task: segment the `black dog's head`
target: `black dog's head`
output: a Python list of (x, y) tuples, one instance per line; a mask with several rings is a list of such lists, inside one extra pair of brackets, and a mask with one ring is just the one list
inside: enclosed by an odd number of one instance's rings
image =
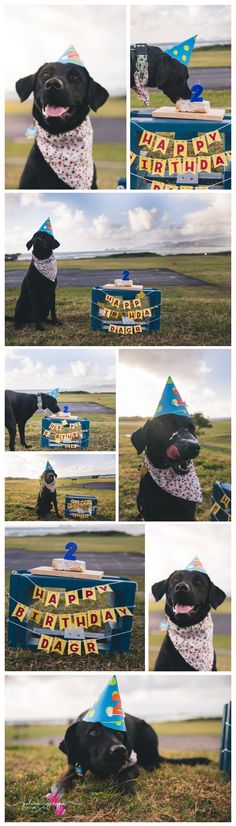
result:
[(131, 746), (128, 742), (128, 738), (126, 732), (115, 731), (104, 726), (100, 723), (88, 723), (83, 720), (78, 720), (67, 729), (64, 739), (59, 746), (60, 750), (66, 754), (70, 765), (80, 764), (84, 772), (88, 770), (101, 777), (107, 777), (118, 772), (125, 764), (131, 752)]
[(171, 620), (176, 625), (183, 628), (196, 624), (205, 618), (212, 606), (215, 609), (223, 602), (226, 596), (224, 592), (210, 580), (207, 574), (196, 571), (190, 571), (186, 570), (177, 570), (172, 573), (168, 579), (155, 583), (152, 587), (152, 592), (157, 603), (166, 593), (166, 600), (165, 611)]
[(18, 80), (16, 84), (16, 90), (21, 100), (26, 100), (33, 91), (34, 95), (33, 113), (40, 125), (50, 133), (57, 134), (70, 130), (81, 124), (90, 108), (95, 111), (104, 104), (108, 97), (108, 92), (98, 83), (92, 79), (85, 68), (71, 63), (63, 64), (59, 62), (46, 63), (38, 69), (36, 73)]
[(57, 477), (57, 475), (53, 469), (49, 470), (45, 470), (44, 474), (44, 478), (45, 484), (52, 484)]
[(42, 406), (43, 410), (48, 410), (51, 412), (55, 414), (59, 412), (61, 410), (60, 409), (55, 398), (52, 396), (48, 394), (42, 393)]
[(33, 236), (26, 244), (28, 251), (33, 246), (33, 252), (38, 259), (44, 260), (50, 257), (52, 251), (60, 246), (60, 244), (51, 234), (41, 231), (37, 231)]
[(189, 469), (190, 461), (197, 456), (200, 450), (200, 445), (196, 438), (194, 424), (191, 418), (187, 416), (180, 416), (176, 414), (168, 414), (154, 417), (146, 422), (144, 426), (132, 434), (131, 440), (139, 455), (145, 450), (149, 459), (156, 468), (167, 468), (171, 466), (177, 474), (186, 474)]

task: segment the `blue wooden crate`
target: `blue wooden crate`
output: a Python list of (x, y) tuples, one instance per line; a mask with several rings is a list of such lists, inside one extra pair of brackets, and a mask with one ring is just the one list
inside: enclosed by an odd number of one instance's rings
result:
[(231, 701), (230, 703), (225, 704), (223, 710), (222, 722), (221, 737), (219, 759), (219, 768), (229, 777), (231, 777)]
[[(49, 449), (58, 449), (56, 450), (67, 449), (82, 450), (88, 448), (89, 444), (89, 433), (90, 423), (89, 419), (76, 417), (65, 418), (63, 415), (60, 417), (44, 416), (42, 420), (41, 447)], [(64, 439), (58, 443), (48, 436), (45, 435), (44, 431), (50, 431), (50, 424), (60, 424), (64, 421), (68, 422), (64, 427), (63, 433)], [(66, 431), (70, 432), (70, 426), (72, 423), (76, 431), (76, 427), (79, 423), (81, 430), (80, 435), (72, 440), (66, 438)], [(54, 429), (51, 433), (55, 433)], [(58, 431), (59, 435), (60, 431)]]
[[(142, 326), (142, 332), (149, 333), (160, 329), (161, 303), (161, 291), (156, 289), (143, 288), (142, 291), (148, 299), (149, 306), (154, 308), (152, 311), (152, 317), (134, 322), (130, 320), (123, 323), (122, 320), (118, 321), (112, 317), (106, 318), (101, 314), (101, 309), (98, 303), (104, 303), (105, 295), (108, 294), (123, 300), (132, 300), (138, 297), (141, 290), (129, 289), (129, 290), (116, 287), (104, 289), (102, 286), (94, 286), (92, 290), (91, 317), (91, 326), (93, 330), (105, 332), (109, 334), (108, 329), (110, 324), (121, 325), (126, 329), (136, 324)], [(126, 312), (124, 308), (122, 316), (126, 317)]]
[[(201, 134), (220, 129), (224, 137), (224, 147), (223, 151), (227, 151), (231, 150), (231, 115), (225, 115), (222, 121), (208, 120), (192, 120), (168, 117), (158, 118), (152, 117), (152, 110), (138, 109), (131, 111), (131, 151), (138, 155), (140, 154), (140, 148), (139, 144), (142, 130), (154, 131), (158, 134), (172, 133), (176, 140), (190, 140), (201, 135)], [(183, 175), (171, 174), (167, 171), (163, 177), (146, 172), (138, 170), (138, 158), (136, 158), (133, 163), (130, 170), (130, 183), (131, 189), (150, 189), (150, 181), (160, 181), (165, 184), (171, 184), (185, 186), (193, 185), (210, 186), (214, 184), (214, 188), (227, 189), (231, 189), (231, 163), (222, 172), (217, 170), (209, 173), (201, 172), (195, 176), (195, 183), (190, 178), (188, 174)]]
[(227, 483), (215, 481), (213, 485), (212, 496), (212, 506), (210, 512), (210, 521), (231, 521), (231, 485)]
[[(33, 574), (28, 570), (23, 569), (17, 572), (13, 572), (10, 577), (10, 589), (8, 635), (8, 641), (10, 646), (30, 649), (36, 651), (40, 635), (46, 630), (31, 621), (27, 621), (27, 617), (22, 624), (15, 616), (12, 623), (11, 617), (17, 601), (32, 608), (32, 596), (35, 585), (52, 590), (79, 590), (96, 585), (107, 584), (112, 588), (112, 592), (107, 593), (108, 605), (113, 608), (127, 606), (134, 614), (137, 583), (125, 577), (105, 576), (100, 579), (90, 578), (84, 574), (84, 578), (73, 577), (57, 576)], [(133, 624), (133, 616), (118, 617), (116, 622), (106, 622), (101, 632), (95, 632), (91, 630), (84, 630), (85, 638), (96, 638), (99, 653), (115, 653), (129, 651)], [(71, 632), (60, 631), (47, 628), (47, 634), (65, 639), (71, 639)], [(73, 639), (80, 639), (79, 629), (73, 629)]]
[[(95, 496), (76, 495), (69, 494), (65, 496), (65, 517), (75, 519), (80, 521), (84, 521), (96, 518), (97, 508), (97, 500)], [(90, 502), (89, 507), (87, 512), (79, 505), (85, 502)], [(80, 508), (80, 514), (78, 511)]]

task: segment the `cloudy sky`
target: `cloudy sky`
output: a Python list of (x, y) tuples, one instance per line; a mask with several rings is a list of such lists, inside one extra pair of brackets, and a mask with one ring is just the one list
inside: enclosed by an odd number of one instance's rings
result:
[(221, 523), (220, 530), (215, 530), (215, 523), (194, 523), (194, 525), (174, 524), (146, 524), (146, 566), (148, 587), (150, 592), (153, 583), (167, 578), (171, 572), (177, 569), (185, 568), (194, 556), (198, 556), (213, 582), (224, 590), (228, 596), (231, 592), (230, 563), (230, 525)]
[(54, 235), (60, 243), (59, 254), (70, 252), (86, 252), (115, 250), (122, 251), (151, 251), (161, 254), (220, 251), (230, 248), (230, 192), (220, 192), (170, 193), (125, 193), (119, 192), (107, 194), (97, 192), (91, 193), (46, 194), (28, 192), (6, 193), (6, 253), (18, 252), (26, 254), (26, 243), (47, 217), (51, 218)]
[(38, 391), (50, 393), (56, 386), (61, 391), (65, 390), (70, 391), (82, 390), (91, 392), (108, 390), (115, 391), (115, 348), (18, 348), (8, 347), (5, 352), (5, 380), (6, 388), (13, 390)]
[(131, 8), (131, 43), (144, 42), (153, 43), (157, 45), (177, 43), (190, 37), (196, 34), (198, 35), (197, 42), (229, 42), (231, 33), (230, 30), (230, 6), (224, 5), (172, 5), (170, 14), (169, 5), (152, 5), (143, 3), (139, 6), (134, 4)]
[[(58, 455), (50, 456), (49, 460), (59, 478), (69, 478), (75, 476), (89, 476), (92, 474), (115, 474), (115, 454), (86, 454), (83, 452), (78, 458), (77, 455)], [(28, 454), (21, 452), (14, 454), (6, 454), (5, 471), (6, 477), (38, 479), (45, 468), (48, 457), (40, 453)]]
[(91, 76), (107, 88), (110, 94), (125, 94), (126, 70), (126, 49), (125, 8), (118, 5), (112, 7), (108, 4), (99, 6), (99, 14), (93, 5), (79, 4), (48, 5), (45, 10), (42, 3), (25, 5), (20, 2), (18, 7), (14, 5), (7, 7), (6, 12), (5, 37), (6, 51), (5, 62), (5, 82), (6, 94), (14, 94), (15, 84), (18, 79), (34, 72), (45, 62), (56, 61), (72, 43), (76, 48)]
[[(154, 722), (158, 721), (195, 718), (204, 716), (211, 717), (222, 716), (223, 705), (230, 700), (230, 677), (221, 675), (170, 675), (154, 675), (131, 674), (118, 676), (119, 687), (123, 706), (125, 711)], [(107, 674), (92, 675), (78, 674), (22, 674), (6, 675), (6, 721), (46, 721), (75, 719), (82, 710), (92, 705), (106, 685), (109, 678)]]
[(230, 417), (230, 349), (208, 348), (139, 348), (127, 350), (120, 350), (117, 389), (117, 408), (120, 416), (153, 416), (168, 377), (170, 374), (176, 386), (187, 405), (190, 414), (200, 411), (206, 415), (213, 418)]
[(58, 524), (52, 525), (49, 522), (46, 527), (39, 524), (35, 525), (23, 525), (5, 526), (5, 533), (6, 537), (13, 536), (21, 537), (22, 536), (57, 536), (66, 533), (76, 533), (75, 534), (86, 531), (89, 533), (109, 532), (114, 531), (129, 534), (136, 536), (143, 535), (145, 531), (144, 523), (140, 525), (113, 523), (110, 522), (108, 526), (107, 523), (97, 525), (91, 523), (87, 526), (85, 522), (84, 525), (68, 525)]

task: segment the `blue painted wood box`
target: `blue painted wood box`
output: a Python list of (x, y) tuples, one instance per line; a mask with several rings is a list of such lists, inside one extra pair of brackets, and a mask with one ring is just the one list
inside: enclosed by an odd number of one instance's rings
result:
[(216, 481), (213, 485), (212, 498), (213, 503), (210, 512), (210, 521), (231, 521), (231, 485), (227, 483), (224, 483)]
[[(149, 333), (160, 329), (161, 306), (161, 291), (156, 289), (143, 288), (142, 291), (134, 289), (124, 289), (117, 287), (105, 289), (101, 286), (92, 287), (91, 322), (92, 330), (105, 332), (111, 335), (118, 332), (118, 328), (122, 327), (124, 335), (128, 334), (131, 335), (135, 333), (134, 327), (140, 327), (139, 333), (145, 332)], [(128, 310), (121, 306), (116, 308), (105, 301), (105, 296), (108, 295), (122, 301), (129, 301), (133, 302), (138, 296), (142, 292), (143, 296), (141, 304), (146, 306), (137, 307), (131, 306), (130, 311), (136, 312), (136, 316), (142, 310), (142, 318), (128, 318), (127, 315)], [(109, 318), (104, 316), (104, 310), (101, 305), (110, 312)], [(118, 319), (111, 314), (115, 312), (119, 313)], [(110, 325), (114, 328), (111, 333), (109, 330)], [(145, 317), (145, 310), (149, 312)]]
[(96, 518), (97, 508), (97, 501), (96, 497), (88, 495), (76, 495), (69, 494), (65, 496), (65, 517), (83, 521)]
[[(36, 652), (40, 635), (46, 630), (25, 618), (22, 624), (15, 616), (11, 622), (13, 610), (18, 602), (30, 608), (38, 606), (35, 600), (32, 605), (32, 596), (35, 585), (52, 590), (69, 591), (92, 587), (96, 585), (109, 584), (113, 591), (106, 594), (106, 603), (102, 606), (105, 608), (109, 606), (113, 608), (127, 606), (132, 612), (132, 616), (126, 616), (118, 617), (116, 622), (111, 621), (105, 622), (101, 630), (96, 632), (92, 629), (84, 630), (84, 637), (96, 639), (99, 653), (113, 653), (129, 651), (133, 624), (133, 615), (135, 608), (135, 599), (137, 583), (125, 577), (105, 576), (100, 579), (91, 578), (84, 576), (84, 578), (72, 577), (46, 575), (33, 574), (28, 570), (23, 569), (17, 572), (13, 572), (10, 577), (10, 589), (8, 635), (9, 646), (15, 647), (28, 648)], [(47, 627), (47, 634), (65, 639), (81, 639), (79, 628), (74, 628), (69, 631), (53, 630)], [(88, 610), (91, 610), (91, 601), (88, 601)]]
[[(131, 152), (139, 156), (141, 150), (145, 148), (148, 156), (148, 147), (140, 146), (140, 138), (143, 130), (154, 132), (161, 135), (169, 132), (168, 136), (177, 140), (190, 140), (203, 134), (220, 128), (224, 143), (222, 151), (231, 151), (231, 116), (227, 114), (222, 121), (210, 120), (190, 120), (182, 118), (162, 117), (152, 117), (152, 110), (134, 109), (131, 113)], [(130, 183), (131, 189), (150, 189), (152, 181), (160, 181), (165, 184), (173, 184), (179, 186), (204, 186), (209, 187), (213, 185), (215, 189), (231, 189), (231, 162), (221, 171), (201, 172), (192, 177), (190, 173), (183, 175), (174, 173), (171, 176), (167, 170), (163, 178), (158, 175), (154, 175), (147, 171), (139, 170), (139, 161), (137, 156), (132, 165), (130, 171)]]
[(221, 737), (220, 747), (219, 764), (219, 768), (229, 777), (231, 777), (231, 701), (230, 703), (225, 704), (223, 710), (222, 722)]
[(41, 446), (43, 448), (60, 450), (65, 449), (82, 450), (88, 448), (89, 444), (89, 433), (90, 423), (89, 419), (76, 417), (65, 418), (63, 415), (60, 417), (53, 417), (43, 416), (42, 421)]

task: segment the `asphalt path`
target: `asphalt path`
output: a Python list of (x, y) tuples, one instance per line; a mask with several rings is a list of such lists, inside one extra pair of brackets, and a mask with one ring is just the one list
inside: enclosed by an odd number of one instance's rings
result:
[[(111, 414), (115, 415), (115, 410), (111, 407), (107, 406), (94, 402), (70, 402), (69, 400), (68, 405), (72, 414), (91, 414), (95, 413), (99, 414), (101, 413), (109, 415)], [(64, 411), (63, 410), (64, 403), (58, 403), (60, 410)]]
[[(153, 287), (168, 286), (207, 286), (207, 283), (201, 279), (194, 278), (175, 270), (164, 268), (162, 269), (145, 269), (141, 271), (136, 271), (130, 270), (130, 275), (134, 283), (141, 283), (145, 286)], [(104, 285), (104, 281), (108, 283), (112, 283), (114, 279), (119, 274), (114, 272), (114, 269), (104, 271), (103, 269), (95, 270), (84, 270), (79, 268), (74, 269), (64, 268), (58, 270), (58, 287), (88, 287)], [(22, 282), (26, 271), (14, 269), (12, 270), (6, 270), (5, 284), (6, 288), (20, 288)]]
[[(144, 575), (144, 555), (140, 554), (132, 554), (124, 552), (105, 553), (81, 552), (83, 557), (86, 561), (87, 570), (103, 570), (105, 575), (120, 576), (140, 576)], [(6, 548), (5, 559), (5, 567), (6, 571), (18, 570), (45, 565), (50, 565), (52, 555), (54, 558), (58, 552), (60, 556), (61, 550), (50, 552), (27, 551), (19, 547), (11, 549)]]
[[(231, 614), (218, 614), (212, 612), (212, 616), (214, 628), (214, 633), (217, 634), (229, 635), (231, 632)], [(155, 614), (151, 612), (149, 614), (149, 627), (150, 631), (155, 633), (159, 631), (160, 621), (165, 619), (165, 614)]]
[[(159, 741), (160, 753), (165, 749), (171, 752), (198, 751), (219, 751), (220, 739), (217, 735), (169, 735), (159, 734)], [(56, 735), (33, 738), (19, 738), (15, 737), (11, 742), (11, 744), (28, 746), (53, 744), (57, 746), (60, 742), (62, 737), (61, 733)]]
[[(125, 143), (126, 137), (126, 120), (122, 117), (117, 118), (115, 117), (99, 117), (95, 118), (92, 118), (92, 123), (94, 135), (93, 137), (94, 143), (100, 144), (103, 143)], [(16, 115), (7, 115), (5, 128), (6, 140), (14, 140), (17, 146), (18, 142), (26, 141), (25, 134), (26, 129), (31, 125), (32, 119), (29, 115), (20, 113)], [(29, 142), (29, 151), (33, 142)]]
[(218, 67), (208, 67), (206, 68), (189, 68), (189, 82), (190, 87), (194, 84), (198, 82), (202, 84), (204, 88), (212, 90), (223, 90), (231, 88), (231, 67), (225, 67), (224, 68)]

